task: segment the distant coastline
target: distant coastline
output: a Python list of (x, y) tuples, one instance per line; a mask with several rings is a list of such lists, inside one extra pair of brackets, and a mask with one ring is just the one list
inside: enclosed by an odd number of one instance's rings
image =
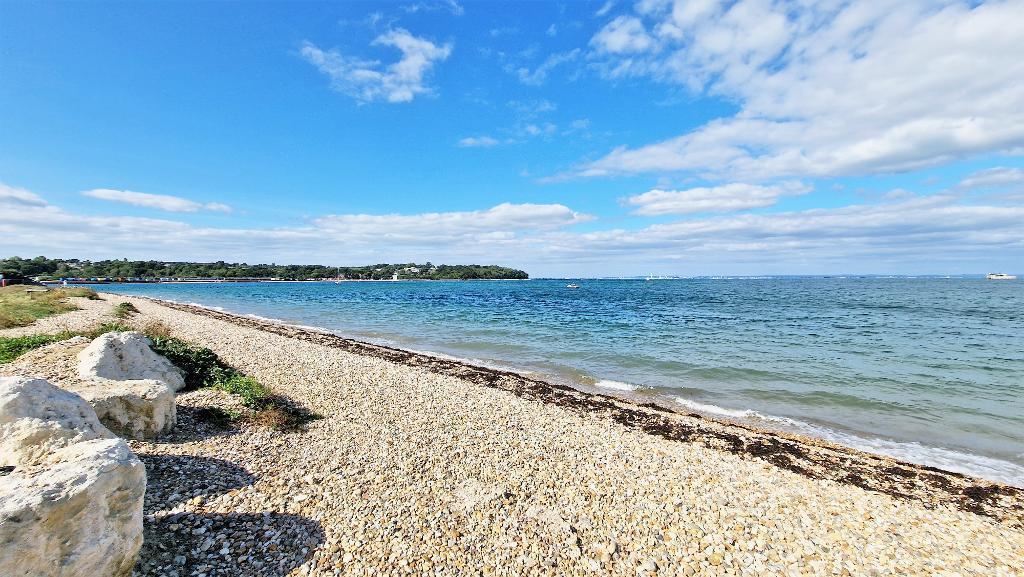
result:
[(257, 282), (324, 281), (441, 280), (520, 280), (529, 278), (529, 274), (522, 270), (496, 265), (465, 264), (401, 263), (383, 263), (361, 266), (293, 265), (205, 262), (104, 260), (96, 261), (73, 259), (51, 259), (43, 256), (27, 259), (14, 256), (0, 260), (0, 273), (6, 278), (28, 278), (40, 281), (65, 281), (71, 284), (103, 284), (117, 282), (137, 283), (158, 282)]

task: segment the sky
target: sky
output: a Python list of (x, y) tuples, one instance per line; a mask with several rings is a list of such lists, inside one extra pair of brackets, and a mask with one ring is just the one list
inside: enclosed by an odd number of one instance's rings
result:
[(1024, 269), (1024, 1), (936, 2), (915, 0), (855, 2), (657, 0), (499, 3), (456, 0), (412, 0), (384, 3), (3, 2), (0, 6), (0, 255), (344, 265), (397, 262), (503, 264), (544, 276), (835, 274), (974, 274)]

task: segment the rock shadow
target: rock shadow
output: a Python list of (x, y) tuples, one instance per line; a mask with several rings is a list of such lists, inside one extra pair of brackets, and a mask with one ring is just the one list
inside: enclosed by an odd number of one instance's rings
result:
[(146, 524), (144, 531), (144, 542), (135, 570), (135, 576), (156, 576), (205, 574), (209, 577), (232, 576), (283, 577), (310, 559), (314, 552), (326, 539), (320, 522), (301, 516), (265, 512), (252, 514), (204, 514), (182, 513), (165, 517)]
[(138, 455), (146, 467), (147, 477), (147, 486), (145, 496), (144, 513), (149, 514), (159, 511), (165, 511), (196, 497), (212, 497), (239, 488), (251, 485), (256, 481), (256, 477), (246, 469), (228, 461), (216, 458), (187, 455), (144, 455)]
[(239, 430), (236, 423), (232, 421), (230, 415), (221, 408), (213, 406), (194, 406), (178, 404), (176, 409), (177, 415), (177, 422), (175, 426), (169, 433), (162, 435), (154, 441), (158, 444), (176, 444), (197, 441), (219, 436), (227, 436), (237, 434)]

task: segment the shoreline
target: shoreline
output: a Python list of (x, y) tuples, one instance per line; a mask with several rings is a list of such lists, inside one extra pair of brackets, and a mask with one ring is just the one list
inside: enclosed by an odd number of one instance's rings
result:
[[(693, 411), (680, 411), (651, 402), (640, 402), (550, 382), (514, 371), (476, 365), (466, 361), (357, 340), (312, 327), (295, 325), (261, 317), (232, 313), (196, 304), (180, 303), (151, 297), (102, 293), (104, 297), (141, 299), (169, 308), (328, 347), (421, 369), (511, 393), (519, 397), (557, 406), (578, 414), (595, 416), (641, 432), (675, 442), (692, 443), (761, 461), (815, 480), (828, 480), (906, 500), (923, 502), (931, 506), (951, 505), (963, 511), (986, 516), (1024, 528), (1024, 489), (1010, 485), (861, 450), (824, 439), (759, 427)], [(1016, 504), (1006, 507), (1000, 502), (1006, 499)]]
[(847, 429), (828, 422), (812, 421), (800, 416), (780, 416), (762, 413), (757, 409), (723, 407), (674, 395), (664, 390), (591, 376), (577, 370), (569, 371), (585, 376), (581, 378), (541, 369), (518, 365), (509, 359), (493, 360), (462, 356), (454, 352), (406, 343), (399, 336), (378, 338), (251, 313), (234, 312), (219, 306), (138, 295), (156, 302), (183, 305), (239, 317), (333, 336), (364, 344), (458, 362), (474, 367), (517, 374), (526, 378), (560, 386), (566, 385), (582, 393), (614, 398), (632, 405), (659, 405), (667, 412), (684, 415), (696, 413), (711, 421), (778, 435), (800, 441), (825, 444), (932, 470), (938, 470), (1024, 490), (1024, 479), (1018, 471), (1022, 465), (996, 456), (972, 452), (968, 449), (926, 445), (912, 439), (896, 440), (882, 436), (870, 436), (860, 431)]

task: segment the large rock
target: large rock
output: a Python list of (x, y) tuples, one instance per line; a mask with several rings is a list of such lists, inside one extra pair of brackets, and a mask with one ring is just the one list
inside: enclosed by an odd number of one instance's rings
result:
[(80, 377), (87, 380), (106, 379), (119, 381), (132, 380), (158, 380), (164, 382), (175, 392), (184, 388), (185, 384), (182, 372), (166, 358), (153, 352), (148, 338), (137, 332), (109, 332), (97, 338), (79, 354), (78, 372)]
[(49, 576), (67, 577), (88, 575), (122, 577), (130, 575), (142, 541), (142, 510), (146, 481), (144, 466), (124, 443), (101, 425), (89, 405), (81, 398), (39, 379), (0, 378), (0, 462), (4, 467), (0, 475), (0, 575), (7, 577)]
[(95, 380), (70, 385), (71, 390), (79, 395), (91, 405), (102, 424), (119, 436), (136, 439), (152, 439), (171, 430), (176, 422), (176, 406), (174, 393), (168, 385), (159, 380), (131, 380), (127, 381)]
[(31, 466), (44, 462), (60, 449), (85, 441), (115, 438), (113, 434), (100, 423), (94, 410), (80, 396), (54, 386), (42, 379), (30, 379), (19, 377), (0, 377), (0, 465)]

